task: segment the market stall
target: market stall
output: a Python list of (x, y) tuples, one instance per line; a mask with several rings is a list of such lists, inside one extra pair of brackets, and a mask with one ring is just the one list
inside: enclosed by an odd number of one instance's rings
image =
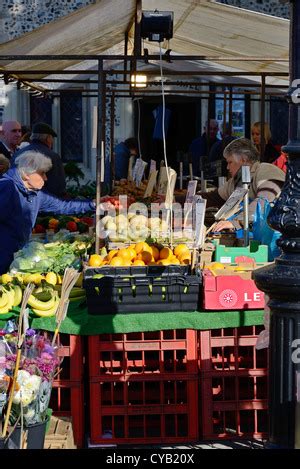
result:
[[(60, 78), (48, 78), (49, 68), (34, 70), (35, 61), (50, 62), (52, 73), (84, 75), (97, 75), (97, 81), (97, 205), (108, 203), (116, 213), (105, 220), (98, 211), (94, 220), (87, 216), (60, 221), (55, 215), (46, 221), (40, 220), (35, 229), (35, 235), (46, 235), (53, 238), (38, 248), (40, 259), (31, 266), (27, 264), (30, 252), (15, 257), (14, 270), (2, 282), (7, 286), (1, 290), (2, 312), (0, 326), (4, 327), (8, 319), (18, 318), (21, 285), (28, 274), (27, 282), (36, 284), (29, 305), (31, 328), (58, 333), (57, 309), (62, 292), (59, 279), (70, 264), (84, 271), (87, 299), (81, 285), (73, 288), (73, 300), (64, 311), (68, 313), (59, 324), (59, 341), (66, 342), (62, 354), (67, 360), (68, 378), (61, 370), (53, 386), (57, 412), (64, 413), (63, 404), (67, 402), (69, 415), (73, 415), (77, 445), (83, 445), (84, 403), (88, 403), (89, 427), (92, 444), (104, 444), (109, 439), (112, 444), (141, 443), (163, 443), (196, 441), (200, 438), (259, 437), (266, 435), (267, 391), (267, 352), (256, 351), (255, 344), (263, 322), (264, 299), (251, 280), (251, 274), (256, 264), (268, 262), (267, 246), (259, 246), (255, 252), (245, 240), (244, 252), (236, 251), (231, 258), (223, 245), (213, 244), (216, 257), (213, 264), (205, 258), (204, 227), (204, 211), (198, 213), (198, 225), (188, 246), (185, 239), (175, 243), (172, 213), (174, 192), (177, 174), (169, 172), (167, 160), (164, 168), (153, 168), (154, 176), (145, 181), (143, 169), (132, 174), (132, 180), (117, 184), (112, 180), (113, 192), (106, 199), (101, 196), (101, 184), (105, 177), (106, 160), (113, 162), (112, 141), (110, 155), (106, 155), (105, 141), (107, 132), (105, 120), (106, 96), (111, 98), (112, 110), (111, 135), (114, 127), (113, 101), (117, 96), (136, 97), (142, 93), (131, 88), (127, 66), (122, 70), (105, 67), (112, 60), (145, 67), (150, 78), (158, 73), (146, 64), (165, 63), (164, 75), (173, 77), (173, 93), (188, 94), (182, 83), (183, 77), (194, 76), (193, 82), (186, 80), (185, 84), (194, 86), (192, 93), (207, 99), (216, 91), (202, 89), (205, 77), (211, 85), (224, 76), (229, 89), (223, 86), (224, 122), (228, 97), (230, 122), (232, 118), (232, 87), (241, 81), (248, 94), (261, 93), (261, 121), (265, 120), (265, 96), (274, 94), (281, 95), (287, 73), (283, 64), (287, 59), (261, 58), (268, 71), (252, 71), (252, 63), (258, 64), (257, 57), (239, 57), (247, 66), (244, 71), (216, 70), (214, 60), (222, 64), (236, 62), (234, 57), (213, 57), (197, 55), (172, 56), (172, 65), (169, 54), (143, 56), (135, 50), (135, 55), (84, 55), (2, 56), (4, 77), (7, 83), (14, 79), (43, 93), (49, 91), (38, 84), (38, 80), (52, 82)], [(121, 218), (121, 209), (146, 199), (146, 215)], [(148, 217), (149, 204), (161, 199), (161, 195), (167, 206), (167, 219)], [(95, 61), (97, 69), (65, 70), (64, 65), (89, 59)], [(70, 243), (59, 238), (59, 229), (63, 227), (76, 235)], [(199, 66), (180, 70), (182, 60), (197, 62)], [(164, 231), (164, 237), (148, 240), (150, 230)], [(123, 208), (119, 197), (125, 195), (132, 197)], [(95, 90), (82, 89), (83, 96), (92, 97)], [(66, 91), (52, 89), (48, 92), (55, 96)], [(106, 237), (100, 237), (98, 228), (101, 223)], [(195, 184), (191, 205), (196, 205)], [(166, 301), (171, 291), (176, 301)], [(84, 375), (89, 384), (89, 389), (84, 389)], [(90, 240), (83, 233), (91, 228)], [(214, 295), (218, 308), (213, 304), (210, 295)], [(178, 174), (179, 181), (182, 189), (182, 174)], [(183, 252), (175, 252), (179, 244)], [(153, 307), (155, 294), (159, 299)], [(148, 303), (150, 312), (142, 301)], [(130, 228), (130, 235), (123, 234)], [(212, 62), (207, 70), (207, 62)]]

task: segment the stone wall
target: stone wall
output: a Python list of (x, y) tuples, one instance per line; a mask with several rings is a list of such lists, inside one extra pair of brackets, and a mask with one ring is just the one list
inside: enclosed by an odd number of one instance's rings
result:
[(220, 3), (226, 4), (247, 9), (276, 16), (285, 18), (289, 18), (289, 4), (284, 4), (279, 1), (281, 0), (216, 0)]
[(95, 0), (0, 0), (0, 43), (2, 43), (20, 36), (24, 33), (31, 31), (36, 28), (53, 20), (59, 18), (90, 4), (95, 3)]

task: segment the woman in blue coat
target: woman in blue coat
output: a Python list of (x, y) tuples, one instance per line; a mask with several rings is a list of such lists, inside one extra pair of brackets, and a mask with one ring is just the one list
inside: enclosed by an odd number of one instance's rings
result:
[(97, 209), (94, 201), (65, 201), (60, 199), (41, 190), (47, 179), (46, 173), (51, 169), (52, 165), (51, 160), (39, 152), (31, 151), (26, 151), (16, 158), (15, 163), (16, 166), (7, 171), (0, 179), (0, 274), (7, 272), (16, 251), (22, 248), (29, 240), (39, 211), (66, 215), (83, 213)]

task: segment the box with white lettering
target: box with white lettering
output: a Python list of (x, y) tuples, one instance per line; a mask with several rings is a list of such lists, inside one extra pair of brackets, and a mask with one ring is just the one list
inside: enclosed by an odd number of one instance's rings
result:
[(264, 293), (257, 288), (254, 281), (251, 277), (253, 269), (240, 266), (227, 266), (223, 268), (205, 268), (203, 271), (203, 305), (205, 310), (239, 310), (260, 309), (264, 308), (265, 304)]

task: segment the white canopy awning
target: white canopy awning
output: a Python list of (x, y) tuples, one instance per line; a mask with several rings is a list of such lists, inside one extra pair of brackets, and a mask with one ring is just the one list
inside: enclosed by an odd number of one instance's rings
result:
[[(174, 62), (170, 64), (164, 62), (164, 67), (180, 70), (191, 69), (212, 71), (212, 78), (217, 71), (247, 72), (288, 74), (289, 38), (289, 20), (237, 8), (217, 3), (211, 0), (143, 0), (143, 10), (168, 10), (174, 12), (174, 35), (170, 42), (169, 47), (173, 53), (184, 55), (200, 55), (207, 59), (196, 63)], [(114, 54), (124, 54), (124, 31), (128, 31), (134, 20), (135, 8), (135, 0), (98, 0), (96, 3), (41, 27), (16, 39), (0, 45), (0, 55), (16, 55), (95, 54), (100, 55), (112, 50)], [(21, 72), (27, 70), (46, 70), (50, 72), (72, 66), (76, 61), (62, 60), (24, 60), (5, 61), (1, 60), (0, 65), (1, 70), (19, 71), (18, 76), (25, 78)], [(275, 76), (267, 79), (267, 83), (281, 85), (289, 83), (287, 76), (280, 77)], [(144, 46), (148, 48), (150, 53), (158, 54), (158, 44), (145, 42)], [(259, 81), (249, 76), (244, 76), (243, 80)], [(46, 72), (39, 76), (47, 76)], [(162, 45), (167, 48), (167, 44)]]

